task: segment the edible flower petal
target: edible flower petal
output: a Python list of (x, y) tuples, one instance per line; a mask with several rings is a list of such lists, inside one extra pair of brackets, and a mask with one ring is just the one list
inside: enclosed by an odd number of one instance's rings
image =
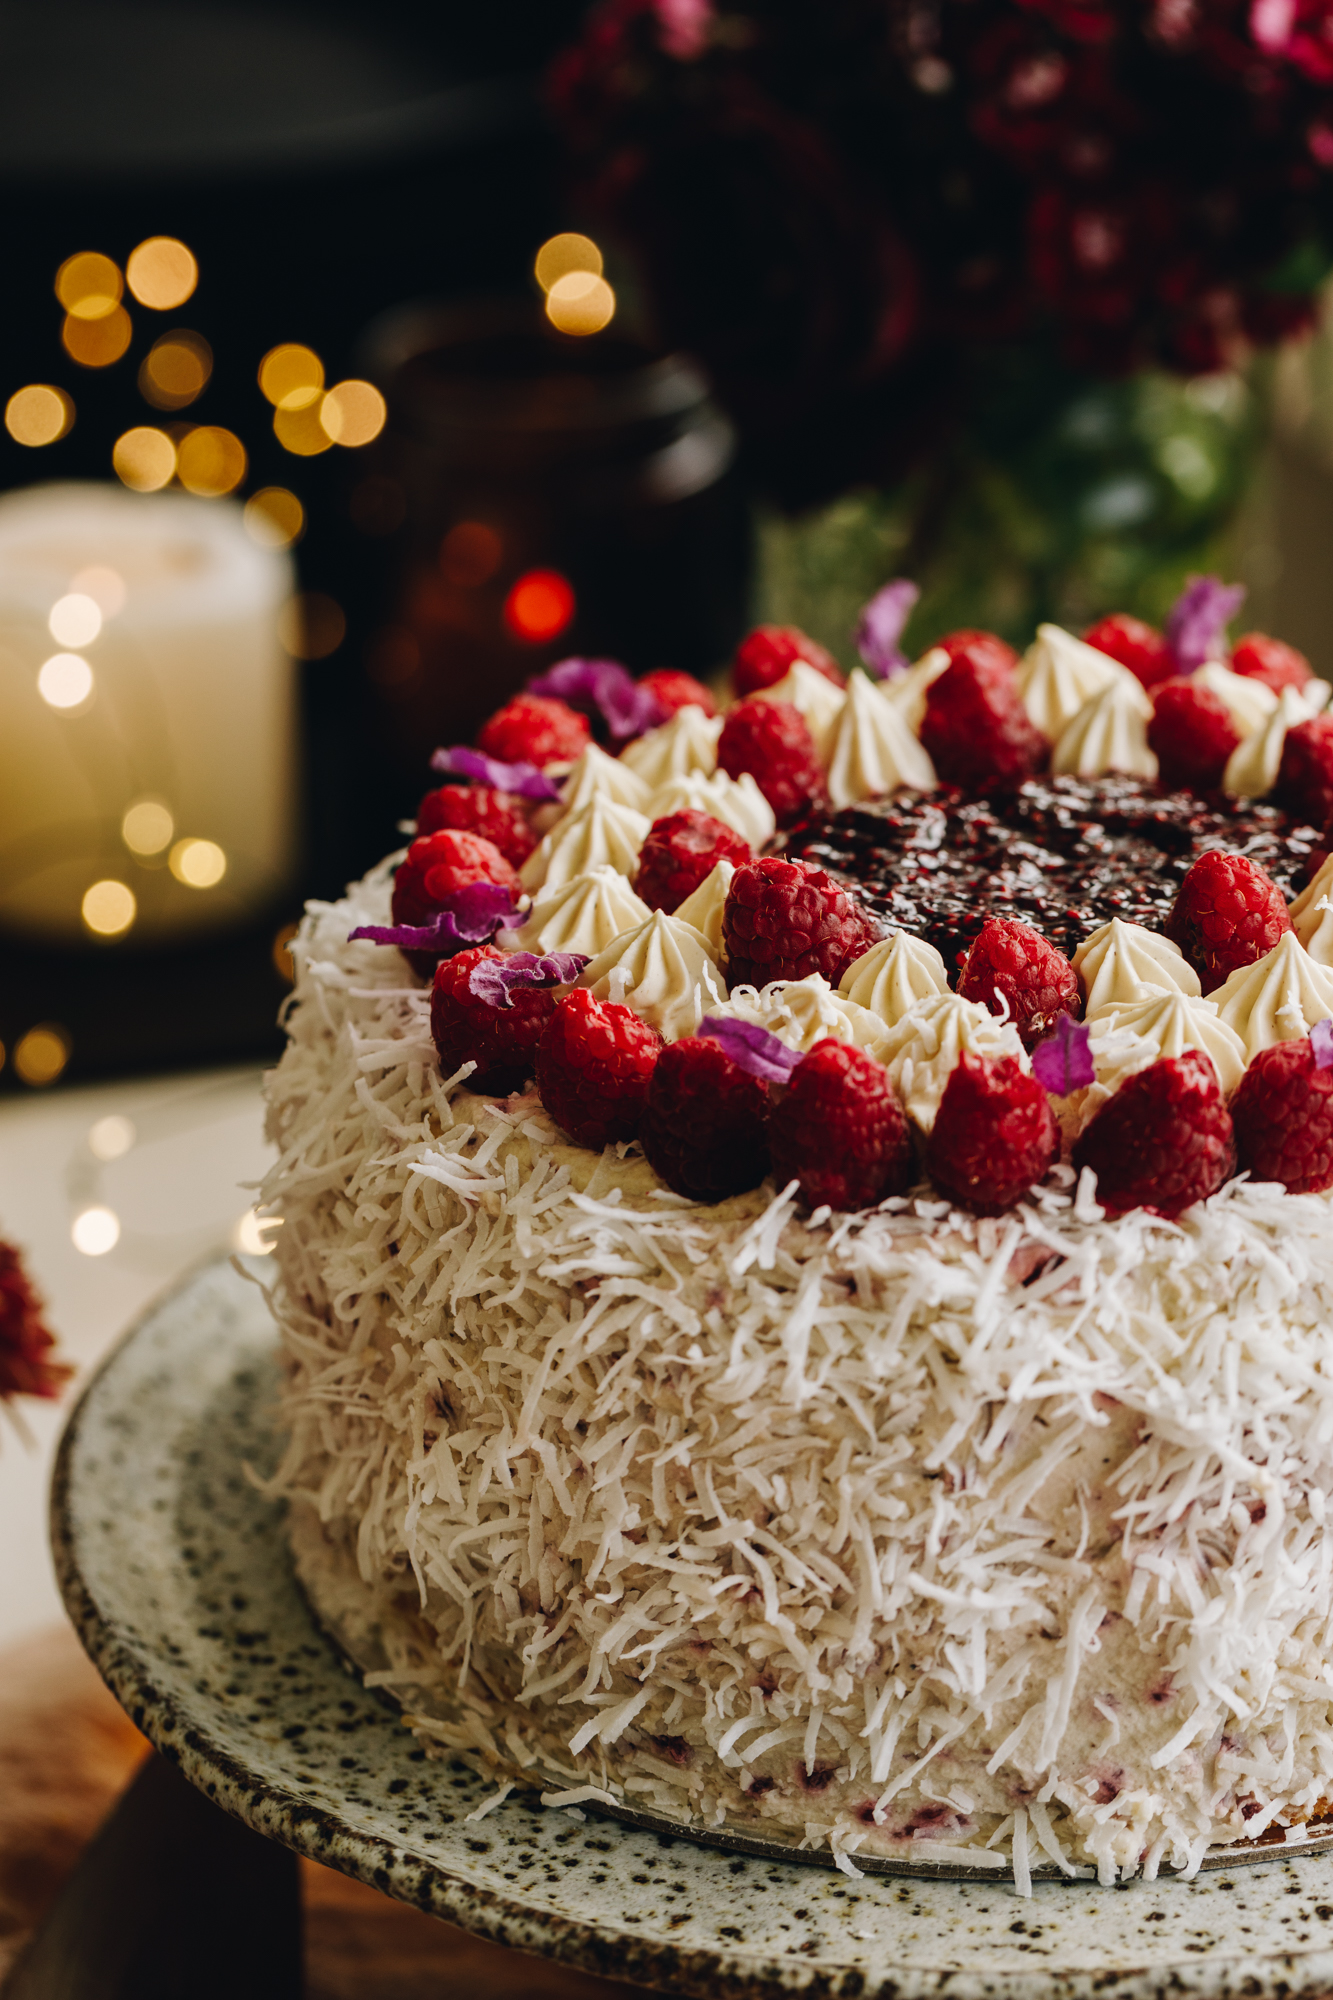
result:
[(500, 959), (483, 959), (474, 965), (468, 977), (468, 987), (473, 996), (494, 1008), (512, 1008), (512, 990), (529, 987), (536, 988), (552, 987), (572, 982), (590, 961), (585, 954), (555, 952), (541, 956), (520, 950)]
[(431, 769), (439, 774), (465, 778), (489, 787), (534, 801), (557, 801), (560, 796), (560, 787), (537, 766), (527, 762), (505, 763), (467, 745), (436, 750), (431, 760)]
[(908, 669), (910, 662), (898, 643), (910, 612), (920, 595), (919, 587), (909, 579), (899, 578), (887, 583), (864, 607), (855, 637), (855, 643), (868, 670), (877, 678), (887, 679)]
[(1237, 613), (1246, 595), (1246, 587), (1240, 584), (1228, 586), (1214, 575), (1192, 576), (1166, 617), (1164, 634), (1181, 674), (1190, 674), (1210, 659), (1226, 659), (1228, 651), (1225, 636), (1226, 623)]
[(363, 938), (381, 944), (451, 956), (466, 946), (490, 939), (499, 928), (512, 929), (524, 921), (525, 908), (514, 904), (507, 889), (497, 884), (480, 882), (471, 884), (449, 896), (427, 925), (360, 926), (349, 934), (349, 941)]
[(1062, 1014), (1051, 1034), (1038, 1043), (1032, 1054), (1032, 1070), (1037, 1079), (1048, 1092), (1058, 1097), (1093, 1084), (1095, 1073), (1090, 1047), (1091, 1030), (1088, 1024), (1074, 1021), (1068, 1014)]
[(756, 1024), (719, 1016), (708, 1016), (701, 1022), (698, 1032), (700, 1037), (718, 1041), (727, 1057), (743, 1069), (767, 1082), (785, 1084), (796, 1066), (803, 1060), (803, 1051), (790, 1048), (778, 1038)]
[(611, 660), (570, 657), (528, 682), (528, 692), (560, 699), (583, 712), (601, 715), (614, 742), (623, 743), (668, 720), (668, 713), (653, 692), (637, 683), (623, 665)]

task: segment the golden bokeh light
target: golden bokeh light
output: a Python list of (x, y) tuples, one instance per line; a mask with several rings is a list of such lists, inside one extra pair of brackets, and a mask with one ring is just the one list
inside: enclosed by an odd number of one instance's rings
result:
[(107, 565), (95, 564), (79, 571), (71, 580), (71, 592), (84, 594), (91, 598), (100, 610), (104, 618), (114, 617), (123, 609), (126, 599), (126, 586), (119, 572)]
[(71, 1227), (71, 1239), (75, 1248), (83, 1254), (92, 1257), (105, 1255), (115, 1248), (120, 1238), (121, 1224), (115, 1212), (101, 1204), (83, 1209), (73, 1220)]
[(81, 252), (70, 257), (59, 267), (54, 287), (57, 298), (68, 314), (76, 318), (91, 321), (107, 317), (115, 312), (123, 295), (123, 279), (119, 268), (112, 259), (95, 252)]
[(45, 1023), (30, 1028), (18, 1041), (13, 1052), (14, 1069), (20, 1080), (32, 1087), (43, 1087), (55, 1082), (67, 1065), (72, 1050), (68, 1033), (57, 1024)]
[(259, 546), (274, 549), (285, 549), (299, 541), (305, 529), (305, 511), (299, 498), (288, 489), (281, 487), (267, 487), (258, 490), (245, 504), (243, 519), (246, 531)]
[(122, 820), (121, 830), (123, 842), (136, 856), (147, 857), (162, 853), (171, 843), (175, 830), (173, 815), (165, 805), (158, 800), (146, 799), (136, 802), (127, 809)]
[(87, 368), (102, 368), (113, 364), (123, 356), (130, 343), (132, 328), (129, 314), (118, 304), (107, 316), (94, 319), (67, 316), (62, 328), (61, 339), (66, 351), (75, 362)]
[(62, 390), (48, 384), (30, 384), (15, 392), (5, 406), (5, 427), (13, 439), (22, 446), (37, 447), (55, 442), (67, 434), (73, 424), (75, 414), (73, 402)]
[(136, 898), (127, 884), (112, 878), (98, 880), (87, 889), (82, 900), (81, 913), (85, 925), (94, 935), (108, 937), (121, 935), (131, 927), (137, 913)]
[(165, 410), (183, 409), (202, 392), (212, 374), (213, 356), (209, 343), (199, 334), (187, 329), (178, 329), (163, 335), (154, 344), (140, 366), (138, 381), (140, 392), (153, 407)]
[(289, 599), (279, 610), (277, 622), (277, 635), (282, 646), (292, 657), (305, 660), (318, 660), (328, 657), (341, 645), (346, 632), (346, 618), (341, 606), (332, 597), (320, 592), (307, 592)]
[(381, 392), (367, 381), (352, 379), (336, 384), (324, 397), (319, 406), (319, 415), (323, 428), (334, 442), (348, 448), (361, 447), (371, 442), (383, 430), (387, 415), (387, 406)]
[(135, 491), (146, 492), (156, 491), (168, 485), (175, 473), (177, 458), (176, 445), (166, 433), (154, 427), (137, 427), (125, 433), (116, 441), (112, 456), (113, 467), (123, 484)]
[(66, 648), (81, 648), (90, 644), (97, 638), (102, 628), (103, 616), (100, 606), (93, 597), (82, 592), (71, 592), (57, 600), (48, 616), (49, 631), (58, 644)]
[(152, 237), (141, 243), (131, 252), (126, 264), (126, 276), (131, 293), (143, 305), (151, 309), (164, 311), (177, 308), (193, 294), (198, 281), (198, 266), (195, 257), (184, 243), (169, 237)]
[(612, 320), (616, 307), (615, 295), (610, 285), (601, 277), (585, 272), (572, 272), (558, 279), (548, 292), (546, 302), (547, 317), (558, 330), (571, 335), (586, 336), (600, 331)]
[(297, 456), (311, 457), (332, 448), (333, 440), (321, 422), (320, 411), (321, 397), (301, 408), (277, 407), (274, 412), (273, 427), (275, 435), (284, 449)]
[(226, 873), (227, 859), (224, 850), (214, 842), (197, 838), (187, 838), (179, 841), (172, 847), (169, 858), (171, 873), (184, 885), (200, 890), (215, 887)]
[(213, 426), (202, 426), (190, 431), (180, 442), (177, 452), (177, 471), (181, 484), (191, 493), (201, 497), (217, 497), (233, 492), (243, 481), (247, 468), (247, 456), (241, 441), (229, 430)]
[(258, 372), (259, 386), (266, 399), (277, 408), (290, 411), (301, 410), (317, 402), (324, 385), (325, 373), (322, 361), (310, 348), (300, 344), (286, 343), (273, 348), (263, 358)]
[(299, 926), (294, 922), (289, 922), (281, 927), (275, 935), (272, 946), (272, 958), (275, 969), (287, 984), (294, 984), (296, 976), (296, 966), (290, 948), (298, 933)]
[(53, 655), (44, 662), (37, 677), (38, 692), (47, 705), (58, 710), (71, 711), (82, 707), (92, 695), (94, 684), (93, 673), (87, 662), (77, 654), (64, 652)]
[(586, 236), (573, 232), (563, 232), (547, 240), (538, 251), (534, 266), (535, 275), (543, 290), (548, 293), (559, 280), (571, 273), (589, 273), (600, 278), (604, 267), (602, 254), (596, 243)]

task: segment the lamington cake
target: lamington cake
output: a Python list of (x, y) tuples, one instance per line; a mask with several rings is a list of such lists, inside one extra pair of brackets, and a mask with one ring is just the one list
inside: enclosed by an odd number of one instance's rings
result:
[(299, 1576), (322, 1619), (425, 1743), (558, 1804), (650, 1809), (688, 1828), (744, 1830), (827, 1852), (852, 1873), (867, 1856), (1092, 1875), (1194, 1871), (1213, 1845), (1303, 1837), (1333, 1806), (1333, 962), (1333, 719), (1302, 656), (1259, 633), (1228, 642), (1235, 593), (1195, 579), (1161, 632), (1119, 615), (1078, 636), (1044, 625), (1022, 659), (989, 633), (951, 633), (913, 666), (896, 649), (911, 589), (895, 583), (868, 607), (850, 677), (802, 633), (762, 627), (739, 648), (726, 712), (690, 677), (566, 660), (493, 716), (475, 746), (440, 751), (411, 843), (301, 925), (284, 1055), (268, 1082), (278, 1321), (285, 1369), (283, 1492)]

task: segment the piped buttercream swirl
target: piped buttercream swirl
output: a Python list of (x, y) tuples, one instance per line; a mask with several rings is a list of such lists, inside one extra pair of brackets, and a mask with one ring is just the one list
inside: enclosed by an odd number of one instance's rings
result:
[(916, 1002), (949, 990), (945, 962), (934, 946), (900, 929), (880, 941), (850, 965), (839, 982), (839, 995), (868, 1009), (888, 1026), (894, 1026)]
[(652, 820), (690, 809), (711, 815), (738, 832), (756, 852), (777, 830), (773, 810), (749, 772), (734, 780), (721, 770), (707, 776), (696, 773), (676, 777), (651, 794), (647, 810)]
[(1287, 732), (1313, 713), (1302, 690), (1286, 686), (1266, 721), (1244, 738), (1228, 760), (1223, 777), (1224, 790), (1236, 796), (1258, 798), (1265, 796), (1277, 782)]
[(1207, 689), (1221, 700), (1244, 738), (1263, 726), (1278, 706), (1278, 697), (1265, 683), (1252, 677), (1239, 675), (1218, 661), (1208, 661), (1196, 670), (1192, 678), (1195, 685)]
[(535, 903), (523, 927), (514, 934), (514, 948), (540, 955), (551, 952), (573, 952), (593, 957), (607, 948), (616, 937), (644, 922), (651, 913), (623, 874), (604, 865), (560, 885)]
[(1320, 965), (1333, 966), (1333, 855), (1329, 856), (1309, 884), (1290, 904), (1289, 913), (1296, 935), (1311, 957)]
[(651, 822), (643, 813), (601, 797), (594, 797), (587, 805), (562, 817), (549, 831), (520, 870), (520, 881), (530, 893), (544, 888), (550, 890), (603, 866), (610, 866), (626, 877), (634, 875), (638, 854)]
[(1213, 1061), (1224, 1094), (1237, 1086), (1246, 1066), (1245, 1044), (1236, 1030), (1221, 1018), (1215, 1001), (1175, 991), (1151, 994), (1139, 1002), (1110, 1007), (1098, 1015), (1098, 1027), (1125, 1030), (1136, 1040), (1103, 1064), (1094, 1039), (1093, 1051), (1098, 1083), (1113, 1089), (1130, 1074), (1160, 1060), (1177, 1057), (1189, 1049), (1201, 1050)]
[(1054, 743), (1058, 740), (1083, 707), (1095, 696), (1114, 684), (1121, 675), (1135, 679), (1117, 662), (1055, 624), (1039, 624), (1036, 637), (1021, 660), (1017, 672), (1019, 690), (1033, 724)]
[(1262, 1050), (1306, 1035), (1319, 1020), (1333, 1019), (1333, 970), (1313, 960), (1294, 931), (1285, 932), (1276, 946), (1256, 963), (1236, 969), (1214, 995), (1220, 1017), (1243, 1041), (1247, 1060), (1251, 1060)]
[(1202, 990), (1199, 978), (1176, 945), (1164, 936), (1116, 917), (1090, 934), (1074, 951), (1072, 962), (1085, 994), (1085, 1016), (1090, 1020), (1109, 1009), (1138, 1004), (1154, 993), (1178, 991), (1191, 998), (1199, 998)]
[(619, 761), (639, 776), (650, 790), (656, 790), (676, 777), (695, 774), (710, 775), (717, 766), (717, 744), (723, 725), (722, 717), (710, 717), (696, 704), (689, 704), (676, 712), (670, 721), (650, 730), (626, 747)]
[(885, 1025), (876, 1015), (834, 991), (821, 975), (813, 974), (799, 980), (774, 982), (762, 989), (743, 985), (733, 988), (727, 1004), (717, 1010), (725, 1017), (746, 1021), (764, 1028), (791, 1048), (806, 1052), (821, 1040), (832, 1038), (852, 1042), (880, 1060), (887, 1033)]
[(724, 959), (723, 925), (726, 897), (736, 868), (733, 863), (723, 858), (685, 901), (680, 904), (674, 914), (682, 921), (690, 924), (704, 936), (718, 964)]
[(919, 736), (924, 716), (930, 686), (946, 671), (951, 663), (949, 653), (943, 647), (934, 647), (905, 671), (893, 676), (883, 684), (883, 697), (897, 709), (913, 734)]
[(1031, 1064), (1014, 1025), (991, 1014), (987, 1008), (947, 990), (916, 1001), (887, 1032), (882, 1048), (874, 1051), (886, 1066), (909, 1118), (924, 1132), (931, 1132), (946, 1085), (963, 1051), (991, 1060), (1012, 1056), (1026, 1072)]
[(643, 811), (649, 795), (649, 787), (641, 777), (621, 759), (611, 757), (597, 745), (590, 743), (572, 768), (561, 789), (561, 804), (565, 815), (581, 810), (595, 798), (602, 798), (639, 812)]
[(1126, 672), (1093, 695), (1070, 721), (1057, 740), (1052, 757), (1052, 772), (1090, 778), (1116, 771), (1152, 780), (1158, 776), (1158, 760), (1147, 741), (1147, 724), (1153, 709), (1148, 695), (1134, 676)]
[(591, 991), (596, 998), (628, 1006), (670, 1041), (695, 1033), (704, 1016), (717, 1010), (725, 1002), (726, 989), (704, 937), (688, 923), (656, 910), (640, 925), (615, 939), (585, 967), (576, 984)]
[(797, 659), (780, 681), (756, 692), (755, 699), (786, 702), (797, 708), (807, 723), (818, 755), (826, 762), (845, 702), (843, 690), (806, 662)]
[(900, 714), (863, 672), (855, 669), (850, 676), (826, 755), (829, 796), (835, 810), (906, 788), (931, 790), (939, 783), (929, 755)]

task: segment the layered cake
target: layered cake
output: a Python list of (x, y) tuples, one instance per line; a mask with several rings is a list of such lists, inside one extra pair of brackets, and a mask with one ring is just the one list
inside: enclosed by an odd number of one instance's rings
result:
[(1229, 593), (1196, 582), (1162, 633), (1118, 617), (1079, 637), (1047, 625), (1021, 659), (988, 633), (953, 633), (913, 666), (895, 654), (902, 586), (871, 605), (850, 678), (802, 634), (763, 628), (742, 645), (725, 716), (698, 682), (567, 661), (494, 716), (475, 746), (440, 752), (411, 846), (305, 917), (269, 1112), (287, 1448), (279, 1472), (300, 1577), (321, 1616), (424, 1742), (563, 1806), (624, 1806), (827, 1850), (851, 1873), (866, 1856), (1099, 1876), (1196, 1869), (1211, 1845), (1302, 1837), (1333, 1805), (1333, 1059), (1333, 721), (1301, 656), (1260, 634), (1228, 642)]

